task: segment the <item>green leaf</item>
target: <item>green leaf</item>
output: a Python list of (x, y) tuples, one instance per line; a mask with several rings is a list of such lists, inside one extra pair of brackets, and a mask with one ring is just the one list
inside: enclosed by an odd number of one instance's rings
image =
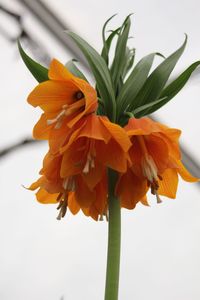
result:
[(133, 111), (134, 116), (137, 117), (142, 117), (147, 114), (143, 113), (150, 108), (154, 108), (155, 105), (162, 103), (166, 100), (167, 100), (168, 97), (166, 97), (168, 96), (164, 97), (149, 103), (141, 106), (137, 108)]
[(150, 70), (152, 66), (154, 58), (156, 54), (157, 53), (152, 53), (142, 58), (137, 64), (133, 70), (124, 84), (119, 95), (117, 99), (117, 116), (120, 117), (120, 114), (125, 112), (124, 111), (126, 110), (127, 106), (132, 104), (130, 103), (134, 102), (134, 100), (136, 96), (143, 86), (148, 76)]
[(19, 41), (18, 42), (18, 48), (22, 59), (29, 70), (38, 82), (41, 82), (49, 80), (48, 75), (48, 69), (43, 66), (35, 61), (26, 54), (21, 45)]
[(105, 39), (104, 46), (102, 50), (101, 55), (104, 59), (108, 66), (109, 64), (109, 53), (112, 42), (114, 37), (119, 34), (119, 32), (121, 28), (122, 27), (117, 28), (116, 30), (112, 31), (110, 35), (109, 35), (107, 39)]
[(162, 101), (164, 102), (159, 103), (146, 111), (145, 110), (145, 114), (150, 114), (154, 112), (160, 108), (168, 102), (177, 95), (179, 91), (183, 88), (196, 68), (200, 65), (200, 61), (197, 61), (191, 65), (182, 73), (172, 82), (163, 90), (160, 96), (161, 98), (166, 97), (166, 100)]
[(96, 50), (92, 47), (83, 39), (76, 34), (71, 32), (68, 32), (68, 34), (74, 41), (82, 52), (86, 58), (89, 64), (96, 81), (98, 89), (101, 99), (104, 103), (107, 115), (112, 121), (115, 121), (116, 109), (115, 97), (114, 95), (113, 86), (109, 71), (104, 59), (98, 54)]
[(109, 18), (104, 24), (102, 30), (102, 37), (103, 43), (105, 46), (106, 42), (106, 37), (105, 36), (106, 28), (108, 24), (117, 14), (115, 14)]
[(187, 40), (187, 35), (183, 44), (177, 51), (172, 54), (161, 63), (151, 74), (146, 81), (143, 87), (136, 97), (134, 101), (131, 105), (132, 110), (140, 106), (151, 102), (157, 100), (160, 96), (163, 89), (170, 75), (179, 59), (183, 52), (185, 48)]
[(135, 57), (135, 48), (131, 49), (130, 50), (127, 46), (126, 49), (125, 62), (124, 69), (122, 74), (122, 78), (124, 81), (124, 79), (129, 71), (130, 71), (133, 65)]
[(200, 61), (196, 61), (198, 62), (195, 62), (191, 65), (182, 73), (172, 82), (162, 91), (161, 96), (162, 97), (168, 96), (168, 100), (172, 99), (185, 85), (189, 79), (192, 74), (199, 65), (200, 65)]
[(126, 64), (126, 49), (129, 33), (131, 24), (130, 20), (130, 16), (128, 16), (122, 25), (117, 42), (115, 50), (115, 53), (113, 61), (111, 68), (111, 72), (115, 90), (117, 93), (118, 89), (118, 85), (119, 81), (122, 76), (125, 64)]
[(88, 82), (88, 81), (84, 75), (78, 68), (75, 64), (74, 62), (77, 62), (77, 60), (73, 59), (69, 61), (68, 61), (65, 66), (66, 66), (67, 69), (75, 76), (84, 80)]

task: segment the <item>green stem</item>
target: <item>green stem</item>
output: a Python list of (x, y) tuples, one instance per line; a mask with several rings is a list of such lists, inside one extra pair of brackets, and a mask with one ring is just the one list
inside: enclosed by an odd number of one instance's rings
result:
[(115, 173), (111, 171), (109, 175), (109, 213), (109, 218), (108, 241), (107, 264), (106, 280), (105, 295), (105, 300), (117, 300), (118, 298), (119, 275), (120, 265), (120, 252), (121, 230), (121, 211), (120, 204), (119, 200), (115, 197), (114, 192), (115, 185), (117, 177)]

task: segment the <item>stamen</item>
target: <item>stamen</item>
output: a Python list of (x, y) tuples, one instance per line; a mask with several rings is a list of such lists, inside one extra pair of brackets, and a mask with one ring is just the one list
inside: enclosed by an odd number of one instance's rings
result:
[(68, 177), (64, 179), (63, 182), (63, 186), (64, 190), (68, 190), (67, 189), (69, 178)]
[(104, 213), (101, 214), (99, 218), (99, 221), (103, 221), (104, 220), (103, 217), (105, 216), (107, 222), (108, 220), (108, 211), (106, 210), (105, 209)]
[(156, 196), (157, 202), (157, 203), (161, 203), (162, 201), (159, 196), (158, 193), (159, 185), (158, 181), (159, 179), (162, 180), (162, 177), (158, 174), (158, 170), (154, 160), (150, 154), (149, 156), (148, 150), (146, 146), (144, 137), (140, 136), (138, 136), (138, 140), (141, 147), (141, 149), (143, 153), (143, 158), (141, 162), (142, 170), (144, 176), (147, 180), (147, 184), (151, 189), (151, 193)]
[(90, 167), (90, 162), (88, 158), (84, 167), (83, 172), (85, 174), (89, 173)]
[(68, 201), (68, 194), (64, 193), (63, 195), (64, 199), (61, 199), (57, 208), (57, 210), (60, 210), (58, 216), (57, 215), (57, 220), (61, 220), (61, 217), (62, 219), (65, 215), (67, 211)]
[(60, 192), (56, 200), (59, 202), (61, 199), (63, 195), (62, 191), (61, 194)]
[(93, 160), (92, 158), (91, 163), (91, 168), (95, 168), (94, 158)]
[(92, 155), (89, 153), (88, 152), (86, 163), (83, 169), (83, 173), (86, 174), (88, 174), (91, 168), (95, 168), (94, 158), (90, 156)]
[(63, 180), (63, 186), (64, 190), (71, 191), (75, 191), (75, 182), (73, 176), (72, 177), (68, 177)]
[[(64, 109), (55, 117), (57, 118), (52, 119), (48, 119), (47, 121), (47, 125), (51, 125), (57, 122), (60, 122), (60, 118), (61, 120), (64, 116), (66, 112), (66, 110)], [(58, 124), (56, 124), (55, 129), (57, 125)]]
[(55, 128), (56, 129), (60, 129), (61, 125), (62, 127), (63, 118), (66, 116), (68, 116), (79, 110), (81, 107), (85, 105), (85, 99), (81, 99), (83, 98), (80, 94), (79, 97), (81, 96), (81, 98), (75, 98), (80, 101), (77, 101), (71, 104), (66, 104), (62, 106), (62, 109), (60, 113), (53, 119), (48, 119), (47, 121), (47, 125), (51, 125), (55, 123), (56, 123)]
[(153, 180), (153, 179), (158, 180), (158, 172), (157, 167), (153, 159), (150, 155), (146, 154), (145, 153), (144, 159), (143, 157), (141, 164), (142, 164), (142, 168), (143, 174), (151, 183)]
[(155, 194), (156, 196), (157, 201), (158, 205), (160, 203), (162, 203), (162, 201), (160, 197), (157, 192), (157, 190)]

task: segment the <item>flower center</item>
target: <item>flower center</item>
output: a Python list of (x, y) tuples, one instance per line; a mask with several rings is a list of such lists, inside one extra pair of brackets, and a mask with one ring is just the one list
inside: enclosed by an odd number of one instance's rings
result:
[(158, 179), (162, 180), (162, 177), (158, 174), (158, 170), (154, 160), (151, 155), (149, 155), (145, 142), (144, 138), (141, 136), (137, 136), (138, 140), (143, 153), (143, 156), (141, 162), (142, 171), (144, 176), (147, 180), (148, 187), (149, 185), (151, 189), (151, 193), (156, 196), (157, 202), (157, 203), (161, 203), (162, 201), (159, 196), (158, 193), (159, 186)]
[(62, 106), (62, 109), (54, 119), (48, 119), (47, 121), (47, 125), (50, 125), (55, 124), (55, 129), (60, 129), (60, 128), (62, 125), (64, 117), (68, 116), (78, 111), (79, 111), (79, 109), (85, 105), (85, 101), (83, 93), (80, 91), (76, 93), (75, 96), (74, 96), (77, 101), (76, 101), (71, 104), (66, 104)]
[(80, 99), (84, 98), (84, 94), (80, 91), (79, 91), (75, 93), (74, 97), (76, 100), (80, 100)]

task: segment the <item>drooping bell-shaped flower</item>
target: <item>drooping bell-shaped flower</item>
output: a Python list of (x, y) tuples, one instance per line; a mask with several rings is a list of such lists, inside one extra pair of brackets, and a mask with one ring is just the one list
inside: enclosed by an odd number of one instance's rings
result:
[(97, 95), (95, 89), (86, 81), (75, 76), (67, 70), (68, 69), (57, 60), (53, 59), (50, 65), (48, 74), (49, 80), (43, 82), (36, 86), (34, 90), (28, 95), (28, 102), (35, 107), (39, 106), (44, 111), (40, 119), (35, 126), (33, 130), (33, 136), (37, 139), (48, 139), (51, 147), (51, 141), (57, 141), (56, 151), (65, 139), (69, 129), (75, 125), (82, 117), (95, 111), (97, 107)]
[(91, 190), (81, 173), (79, 174), (70, 174), (72, 175), (67, 177), (61, 178), (60, 173), (61, 166), (63, 155), (55, 156), (50, 153), (47, 153), (43, 162), (43, 167), (40, 172), (42, 176), (28, 188), (31, 190), (37, 190), (36, 195), (37, 200), (41, 203), (46, 204), (58, 204), (57, 210), (59, 210), (58, 219), (60, 219), (65, 216), (68, 207), (73, 214), (79, 213), (78, 212), (81, 208), (86, 216), (90, 216), (94, 219), (97, 220), (106, 214), (107, 208), (107, 175), (105, 171), (102, 175), (102, 177), (95, 186), (93, 186)]
[(117, 185), (116, 192), (120, 196), (122, 206), (130, 209), (134, 208), (138, 201), (145, 196), (146, 192), (150, 188), (152, 194), (156, 196), (158, 204), (161, 202), (160, 195), (166, 196), (170, 198), (175, 198), (178, 184), (178, 174), (186, 181), (193, 182), (199, 180), (188, 173), (181, 161), (181, 156), (179, 148), (178, 140), (181, 133), (180, 130), (169, 128), (146, 117), (140, 119), (130, 118), (128, 124), (124, 128), (130, 138), (132, 145), (129, 151), (130, 160), (131, 162), (127, 171), (125, 174), (121, 174)]

